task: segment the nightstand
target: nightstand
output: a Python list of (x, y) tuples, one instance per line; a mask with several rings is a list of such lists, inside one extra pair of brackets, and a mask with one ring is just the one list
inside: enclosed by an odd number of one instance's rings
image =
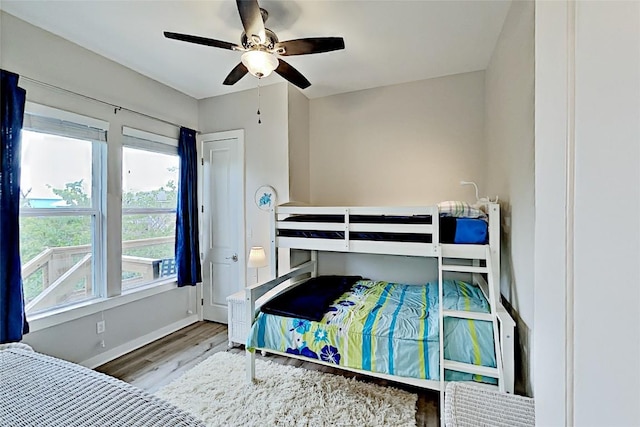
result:
[(248, 317), (247, 312), (247, 303), (245, 299), (245, 291), (243, 290), (229, 296), (226, 298), (228, 306), (228, 337), (229, 341), (228, 346), (231, 348), (238, 344), (245, 345), (249, 334), (250, 326), (247, 321)]

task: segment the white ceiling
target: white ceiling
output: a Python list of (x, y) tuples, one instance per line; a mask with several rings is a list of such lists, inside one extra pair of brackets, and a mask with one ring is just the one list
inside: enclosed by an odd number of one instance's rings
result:
[[(342, 36), (345, 41), (345, 50), (320, 54), (288, 57), (287, 61), (305, 75), (312, 85), (303, 92), (309, 99), (369, 88), (485, 69), (492, 53), (510, 5), (507, 0), (437, 1), (371, 1), (261, 0), (259, 5), (269, 11), (269, 18), (266, 26), (275, 32), (280, 40), (322, 36)], [(32, 1), (0, 0), (0, 9), (60, 36), (193, 97), (199, 99), (256, 87), (258, 80), (249, 74), (233, 86), (223, 86), (222, 82), (231, 69), (239, 62), (242, 53), (166, 39), (162, 31), (192, 34), (239, 44), (242, 26), (234, 0), (182, 1)], [(284, 80), (275, 73), (263, 80), (264, 86)]]

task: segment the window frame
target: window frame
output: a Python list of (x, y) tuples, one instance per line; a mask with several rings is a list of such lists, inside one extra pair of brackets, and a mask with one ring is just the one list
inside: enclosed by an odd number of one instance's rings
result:
[(75, 216), (89, 216), (91, 220), (91, 235), (92, 295), (84, 300), (55, 305), (47, 308), (26, 313), (29, 319), (33, 316), (45, 316), (52, 312), (69, 309), (104, 298), (106, 293), (106, 210), (107, 136), (109, 123), (101, 120), (33, 103), (28, 101), (25, 106), (25, 118), (22, 130), (73, 139), (86, 142), (91, 145), (91, 207), (20, 208), (19, 217), (32, 218), (41, 218)]
[[(122, 149), (128, 148), (156, 153), (179, 156), (178, 149), (178, 139), (165, 136), (124, 126), (122, 128)], [(122, 224), (125, 216), (136, 215), (171, 214), (177, 217), (177, 203), (175, 208), (125, 208), (121, 206), (121, 221), (120, 234), (121, 238), (120, 242), (121, 248), (124, 240), (122, 233)], [(161, 278), (124, 290), (121, 281), (120, 286), (120, 294), (127, 294), (138, 291), (142, 289), (147, 289), (168, 283), (173, 283), (177, 284), (177, 276), (170, 276), (165, 278)], [(120, 189), (124, 192), (123, 185)], [(124, 167), (121, 172), (124, 174)]]

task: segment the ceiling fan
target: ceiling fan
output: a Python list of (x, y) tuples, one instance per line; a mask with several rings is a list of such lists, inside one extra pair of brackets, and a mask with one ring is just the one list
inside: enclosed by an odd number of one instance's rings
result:
[(260, 79), (269, 75), (274, 71), (288, 81), (302, 89), (308, 88), (311, 84), (298, 70), (277, 56), (287, 56), (320, 53), (343, 49), (345, 48), (343, 37), (322, 37), (297, 39), (280, 42), (274, 32), (264, 26), (268, 16), (268, 11), (259, 7), (257, 0), (236, 0), (237, 6), (244, 30), (241, 36), (241, 45), (223, 41), (191, 35), (171, 32), (164, 32), (165, 37), (177, 40), (220, 48), (244, 52), (241, 58), (241, 62), (231, 71), (224, 81), (223, 85), (233, 85), (248, 73)]

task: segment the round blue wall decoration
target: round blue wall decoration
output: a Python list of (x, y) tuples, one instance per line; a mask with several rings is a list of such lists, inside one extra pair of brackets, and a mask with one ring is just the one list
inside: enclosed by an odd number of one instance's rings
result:
[(258, 188), (255, 193), (255, 201), (256, 205), (259, 209), (268, 211), (274, 208), (276, 203), (276, 193), (273, 187), (267, 185), (263, 185)]

